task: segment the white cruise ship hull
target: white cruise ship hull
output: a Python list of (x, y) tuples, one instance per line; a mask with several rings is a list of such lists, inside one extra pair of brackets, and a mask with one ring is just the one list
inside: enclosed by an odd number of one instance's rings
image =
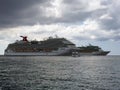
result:
[(9, 56), (13, 56), (11, 55), (16, 56), (68, 56), (72, 54), (70, 54), (71, 52), (71, 48), (65, 48), (64, 50), (60, 50), (49, 52), (5, 52), (4, 55)]
[[(72, 54), (73, 53), (69, 50), (64, 50), (66, 51), (63, 51), (59, 52), (61, 51), (49, 52), (15, 52), (7, 53), (7, 51), (4, 55), (10, 56), (14, 55), (12, 56), (71, 56)], [(105, 52), (100, 52), (86, 53), (82, 52), (80, 53), (79, 51), (78, 55), (81, 56), (92, 56), (99, 55), (104, 56), (108, 54), (110, 52), (108, 51), (103, 51)]]
[(20, 53), (19, 52), (15, 53), (13, 52), (11, 53), (6, 53), (3, 55), (15, 55), (20, 56), (18, 55), (23, 56), (52, 56), (61, 55), (58, 53), (48, 53), (44, 52), (46, 53), (33, 52)]
[(84, 52), (79, 53), (81, 57), (82, 56), (100, 56), (98, 55), (102, 56), (106, 56), (110, 51), (100, 51), (102, 52), (99, 51), (97, 52), (92, 52), (88, 53)]

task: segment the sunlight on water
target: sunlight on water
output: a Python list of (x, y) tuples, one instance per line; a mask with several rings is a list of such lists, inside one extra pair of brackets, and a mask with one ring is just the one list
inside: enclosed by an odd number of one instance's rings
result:
[(39, 56), (31, 57), (23, 56), (25, 57), (7, 57), (1, 56), (0, 59), (0, 90), (120, 90), (120, 57), (118, 56), (95, 56), (73, 57), (58, 57), (56, 56), (48, 57), (42, 56), (44, 57)]

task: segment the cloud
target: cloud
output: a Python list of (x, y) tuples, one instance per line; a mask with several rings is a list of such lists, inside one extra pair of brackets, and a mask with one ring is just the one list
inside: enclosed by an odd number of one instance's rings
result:
[(90, 20), (86, 20), (83, 24), (79, 25), (70, 25), (72, 26), (66, 25), (57, 24), (43, 25), (39, 25), (38, 23), (38, 25), (17, 27), (15, 28), (11, 28), (6, 30), (2, 30), (0, 34), (0, 40), (4, 40), (7, 41), (12, 42), (16, 40), (20, 40), (21, 38), (18, 36), (24, 35), (26, 36), (27, 35), (29, 40), (35, 40), (33, 39), (42, 40), (49, 37), (50, 36), (56, 37), (54, 36), (56, 35), (60, 37), (64, 37), (69, 39), (70, 40), (78, 41), (85, 40), (91, 40), (104, 41), (108, 40), (106, 41), (119, 41), (120, 37), (120, 30), (118, 31), (114, 31), (112, 30), (108, 32), (107, 30), (102, 30), (99, 28), (99, 24), (95, 21)]
[(0, 31), (0, 39), (7, 40), (8, 37), (14, 39), (14, 38), (19, 36), (20, 35), (27, 35), (34, 38), (42, 38), (45, 36), (56, 35), (54, 34), (60, 35), (63, 37), (65, 36), (72, 39), (79, 40), (83, 40), (87, 39), (94, 40), (98, 40), (102, 41), (107, 40), (115, 40), (115, 41), (120, 39), (120, 28), (119, 24), (120, 22), (120, 18), (119, 13), (120, 15), (120, 10), (118, 9), (120, 5), (119, 0), (90, 0), (92, 1), (84, 0), (0, 0)]
[(49, 7), (50, 5), (50, 1), (52, 0), (0, 0), (0, 27), (7, 27), (14, 26), (12, 27), (23, 25), (32, 25), (37, 23), (35, 22), (38, 22), (41, 18), (42, 20), (42, 16), (44, 19), (44, 15), (42, 15), (43, 11), (44, 6), (45, 7)]
[[(5, 0), (0, 0), (0, 27), (4, 27), (3, 28), (12, 26), (13, 27), (17, 26), (30, 25), (35, 25), (36, 23), (43, 24), (63, 23), (69, 23), (82, 22), (88, 18), (90, 18), (94, 10), (98, 10), (104, 7), (100, 4), (100, 0), (98, 0), (96, 3), (96, 0), (91, 0), (93, 1), (89, 2), (86, 0), (9, 0), (11, 1)], [(95, 3), (90, 3), (93, 2)]]
[(119, 0), (113, 1), (115, 0), (111, 0), (111, 2), (107, 0), (106, 1), (108, 2), (104, 3), (106, 2), (103, 3), (106, 4), (107, 8), (105, 13), (99, 18), (99, 22), (101, 26), (102, 29), (111, 30), (119, 30), (120, 28), (120, 24), (119, 26), (120, 20), (120, 15), (119, 17), (120, 11), (118, 8), (120, 8), (120, 1)]

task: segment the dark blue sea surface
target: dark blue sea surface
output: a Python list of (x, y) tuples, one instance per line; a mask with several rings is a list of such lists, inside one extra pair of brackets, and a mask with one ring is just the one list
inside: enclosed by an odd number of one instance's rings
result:
[(68, 56), (70, 57), (52, 56), (53, 57), (47, 56), (48, 57), (44, 56), (28, 56), (14, 57), (16, 56), (10, 57), (0, 56), (0, 90), (120, 90), (120, 56), (88, 56), (74, 57)]

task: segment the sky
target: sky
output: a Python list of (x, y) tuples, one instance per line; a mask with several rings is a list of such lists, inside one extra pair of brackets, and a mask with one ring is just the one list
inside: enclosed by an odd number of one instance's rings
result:
[(5, 49), (9, 43), (13, 43), (17, 40), (21, 39), (19, 36), (23, 35), (28, 36), (29, 41), (30, 40), (42, 40), (47, 38), (51, 36), (55, 37), (56, 34), (58, 37), (64, 37), (73, 42), (78, 46), (85, 46), (90, 44), (100, 46), (102, 49), (111, 51), (109, 55), (120, 55), (120, 4), (120, 0), (0, 0), (0, 54), (4, 54)]

